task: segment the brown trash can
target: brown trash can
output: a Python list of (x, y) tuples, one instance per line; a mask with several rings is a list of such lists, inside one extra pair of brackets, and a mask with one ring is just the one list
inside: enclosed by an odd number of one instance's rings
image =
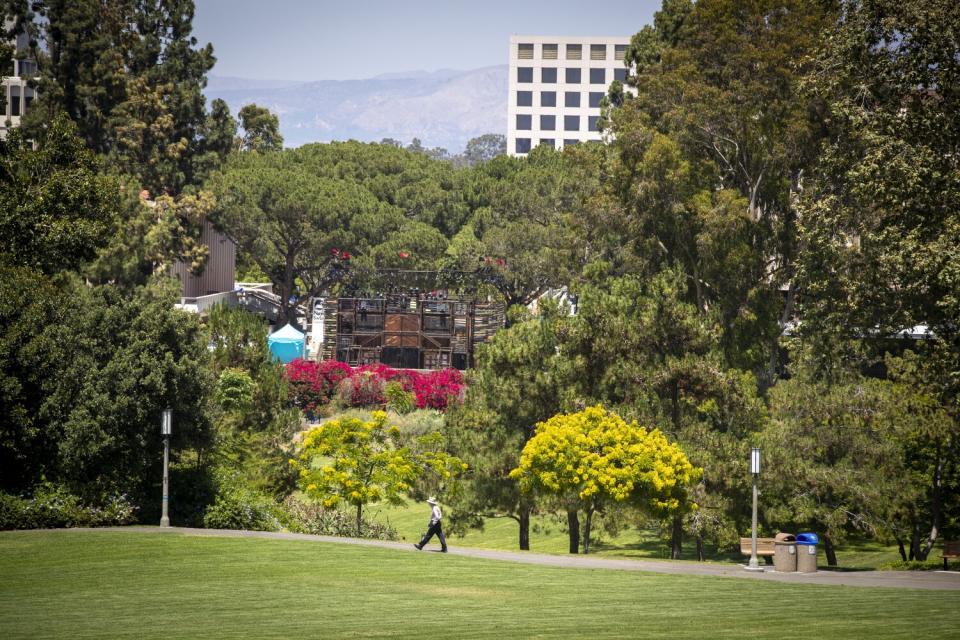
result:
[(797, 571), (798, 565), (798, 558), (796, 540), (794, 534), (784, 533), (779, 533), (775, 536), (774, 543), (774, 570), (778, 572), (793, 572)]

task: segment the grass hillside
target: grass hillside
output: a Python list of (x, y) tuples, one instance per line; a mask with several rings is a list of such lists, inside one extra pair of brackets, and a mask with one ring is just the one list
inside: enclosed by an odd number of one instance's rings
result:
[(606, 570), (579, 570), (516, 564), (449, 555), (317, 542), (65, 530), (0, 533), (0, 638), (331, 638), (335, 637), (504, 638), (694, 637), (729, 638), (955, 638), (959, 593), (795, 585), (750, 580), (662, 575)]

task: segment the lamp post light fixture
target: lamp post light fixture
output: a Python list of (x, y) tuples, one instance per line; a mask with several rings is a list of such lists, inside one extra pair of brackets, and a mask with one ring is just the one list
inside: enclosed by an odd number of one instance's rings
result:
[(172, 431), (172, 410), (168, 408), (163, 411), (161, 426), (161, 434), (164, 439), (163, 478), (162, 497), (162, 514), (160, 522), (161, 527), (170, 527), (168, 512), (169, 494), (169, 475), (168, 471), (169, 463), (169, 442)]
[(760, 471), (760, 448), (751, 448), (750, 469), (752, 476), (752, 524), (751, 555), (748, 568), (752, 570), (760, 570), (758, 561), (757, 550), (757, 511), (758, 489), (758, 478)]

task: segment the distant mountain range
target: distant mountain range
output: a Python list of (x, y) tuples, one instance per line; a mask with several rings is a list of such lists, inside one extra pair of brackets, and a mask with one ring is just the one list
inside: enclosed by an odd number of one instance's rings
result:
[(451, 153), (459, 153), (470, 138), (489, 133), (505, 134), (507, 117), (508, 66), (500, 65), (465, 71), (444, 69), (432, 72), (420, 71), (389, 73), (364, 80), (295, 82), (276, 80), (210, 76), (205, 93), (208, 100), (219, 98), (226, 100), (234, 116), (244, 104), (254, 103), (268, 108), (279, 116), (285, 146), (298, 146), (305, 143), (352, 139), (377, 142), (384, 138), (393, 138), (407, 144), (416, 136), (424, 147), (443, 147)]

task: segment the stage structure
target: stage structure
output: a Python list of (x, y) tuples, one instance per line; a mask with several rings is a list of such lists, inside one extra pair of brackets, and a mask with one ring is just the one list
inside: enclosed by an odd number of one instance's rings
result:
[[(314, 298), (312, 308), (311, 357), (322, 360), (333, 359), (355, 366), (380, 363), (396, 368), (417, 369), (472, 368), (475, 345), (488, 341), (505, 324), (505, 306), (482, 295), (483, 274), (464, 274), (460, 272), (419, 272), (385, 271), (378, 273), (378, 283), (383, 285), (383, 290), (355, 291), (336, 297)], [(437, 284), (446, 284), (450, 288), (428, 288)]]

